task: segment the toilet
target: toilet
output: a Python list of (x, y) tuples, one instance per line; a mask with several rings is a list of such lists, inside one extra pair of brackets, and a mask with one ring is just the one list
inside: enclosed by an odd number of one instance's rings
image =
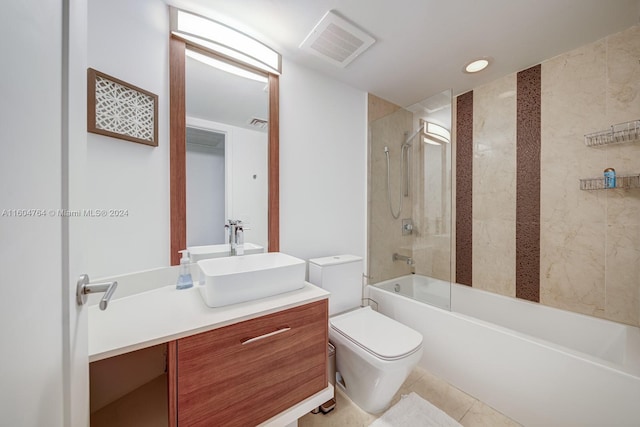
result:
[(313, 259), (309, 259), (309, 282), (330, 292), (329, 303), (329, 339), (336, 348), (337, 385), (342, 388), (352, 401), (365, 411), (374, 414), (382, 412), (388, 408), (394, 395), (420, 360), (423, 350), (422, 344), (423, 338), (420, 333), (367, 307), (361, 307), (362, 297), (362, 258), (351, 255), (341, 255)]

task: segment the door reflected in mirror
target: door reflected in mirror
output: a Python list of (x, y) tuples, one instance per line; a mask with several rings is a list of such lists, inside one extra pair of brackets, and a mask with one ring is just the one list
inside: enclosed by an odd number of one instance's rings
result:
[(186, 73), (186, 218), (187, 247), (227, 243), (224, 225), (228, 219), (241, 220), (244, 225), (244, 241), (268, 247), (268, 133), (269, 99), (267, 78), (232, 66), (224, 71), (206, 57), (202, 58), (187, 51), (185, 67)]

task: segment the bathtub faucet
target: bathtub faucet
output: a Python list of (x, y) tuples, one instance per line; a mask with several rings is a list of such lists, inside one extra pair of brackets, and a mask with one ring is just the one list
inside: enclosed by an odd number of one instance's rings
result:
[(392, 258), (394, 262), (399, 260), (401, 261), (405, 261), (409, 266), (413, 266), (415, 262), (414, 261), (412, 257), (401, 255), (397, 253), (394, 253)]

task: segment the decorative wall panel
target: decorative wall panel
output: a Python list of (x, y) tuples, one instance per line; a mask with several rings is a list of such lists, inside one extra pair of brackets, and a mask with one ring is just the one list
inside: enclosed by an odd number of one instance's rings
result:
[(153, 146), (157, 146), (157, 113), (158, 97), (154, 94), (93, 69), (89, 68), (87, 77), (88, 81), (87, 91), (88, 95), (88, 131), (90, 132)]

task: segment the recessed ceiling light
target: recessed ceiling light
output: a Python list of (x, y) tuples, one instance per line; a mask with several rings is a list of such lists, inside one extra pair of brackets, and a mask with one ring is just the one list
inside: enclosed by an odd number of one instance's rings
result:
[(483, 70), (488, 66), (490, 62), (490, 58), (486, 57), (476, 59), (472, 61), (465, 65), (464, 70), (465, 73), (475, 73)]

